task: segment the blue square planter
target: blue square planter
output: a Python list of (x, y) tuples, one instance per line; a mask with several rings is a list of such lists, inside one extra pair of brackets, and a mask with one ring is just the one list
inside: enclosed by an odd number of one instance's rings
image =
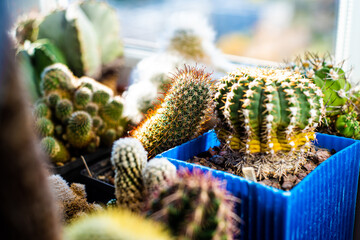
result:
[(271, 239), (275, 240), (286, 239), (317, 239), (321, 240), (332, 239), (341, 239), (348, 240), (352, 239), (355, 215), (355, 208), (360, 161), (360, 142), (351, 139), (317, 133), (317, 145), (329, 149), (333, 149), (338, 152), (321, 164), (290, 191), (284, 191), (250, 181), (238, 176), (194, 164), (183, 162), (196, 155), (220, 144), (213, 129), (198, 138), (169, 150), (157, 156), (169, 158), (177, 167), (194, 168), (200, 168), (205, 172), (210, 171), (216, 177), (227, 181), (227, 190), (241, 199), (241, 203), (237, 208), (237, 212), (244, 222), (239, 225), (241, 232), (241, 239), (253, 240), (258, 239)]

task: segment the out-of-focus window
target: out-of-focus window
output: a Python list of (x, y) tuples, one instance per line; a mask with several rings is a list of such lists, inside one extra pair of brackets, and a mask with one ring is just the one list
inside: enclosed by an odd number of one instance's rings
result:
[(174, 13), (181, 11), (195, 11), (204, 15), (209, 21), (216, 33), (216, 44), (224, 53), (267, 60), (280, 61), (290, 58), (307, 50), (322, 53), (335, 53), (336, 26), (338, 6), (338, 0), (225, 0), (199, 0), (195, 1), (189, 0), (107, 0), (110, 4), (116, 7), (122, 23), (124, 37), (149, 42), (156, 44), (160, 41), (166, 28), (168, 21)]

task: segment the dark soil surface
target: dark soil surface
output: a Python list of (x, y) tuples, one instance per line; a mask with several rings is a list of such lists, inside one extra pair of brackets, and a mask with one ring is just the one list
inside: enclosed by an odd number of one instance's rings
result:
[[(277, 178), (269, 177), (266, 179), (260, 179), (258, 175), (256, 180), (260, 183), (280, 189), (287, 191), (290, 190), (297, 184), (321, 163), (330, 157), (335, 152), (330, 152), (326, 149), (318, 148), (314, 147), (310, 152), (306, 154), (306, 163), (298, 168), (296, 172), (286, 174), (286, 175), (279, 179)], [(241, 168), (239, 170), (239, 165), (241, 166), (241, 162), (244, 162), (245, 160), (244, 154), (238, 153), (233, 151), (226, 147), (214, 147), (205, 152), (199, 154), (188, 161), (188, 162), (205, 166), (210, 168), (227, 172), (233, 174), (237, 175), (242, 176)]]

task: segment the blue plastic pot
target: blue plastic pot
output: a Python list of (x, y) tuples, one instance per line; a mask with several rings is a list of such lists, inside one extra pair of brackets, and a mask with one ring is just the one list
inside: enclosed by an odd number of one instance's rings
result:
[(168, 157), (177, 167), (194, 168), (200, 168), (205, 172), (210, 171), (216, 177), (227, 181), (227, 190), (241, 199), (241, 203), (237, 208), (237, 212), (244, 222), (239, 225), (241, 232), (241, 239), (272, 239), (276, 240), (285, 239), (319, 239), (323, 240), (330, 239), (341, 239), (348, 240), (352, 239), (355, 215), (355, 208), (360, 160), (360, 142), (351, 139), (323, 134), (317, 134), (317, 145), (338, 152), (321, 164), (290, 191), (284, 191), (253, 182), (231, 174), (201, 166), (184, 162), (196, 155), (220, 144), (214, 131), (209, 131), (202, 136), (165, 152), (156, 157)]

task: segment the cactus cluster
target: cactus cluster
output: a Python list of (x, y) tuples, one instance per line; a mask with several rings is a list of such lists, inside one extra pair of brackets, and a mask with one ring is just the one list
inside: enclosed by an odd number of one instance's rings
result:
[(144, 240), (170, 240), (172, 238), (162, 225), (158, 223), (142, 217), (124, 209), (111, 209), (80, 218), (73, 222), (65, 228), (64, 234), (66, 240), (118, 240), (122, 239), (131, 240), (135, 240), (139, 239)]
[(182, 239), (195, 239), (199, 240), (206, 239), (233, 239), (238, 234), (236, 224), (239, 219), (234, 212), (234, 204), (236, 199), (227, 192), (222, 184), (219, 180), (214, 178), (209, 174), (204, 174), (194, 169), (192, 174), (188, 170), (180, 171), (179, 180), (166, 189), (160, 191), (158, 196), (154, 198), (150, 204), (150, 208), (148, 214), (151, 218), (159, 221), (165, 223), (175, 237)]
[[(36, 119), (35, 127), (40, 136), (45, 139), (42, 140), (42, 146), (45, 151), (50, 157), (55, 164), (61, 165), (67, 162), (70, 157), (69, 153), (79, 154), (78, 149), (91, 152), (101, 145), (106, 146), (111, 146), (116, 139), (122, 136), (126, 127), (126, 121), (122, 115), (123, 106), (120, 97), (114, 97), (112, 90), (90, 78), (86, 77), (78, 79), (72, 73), (65, 65), (59, 64), (54, 64), (44, 69), (41, 76), (40, 89), (44, 96), (35, 103), (33, 112)], [(101, 92), (101, 101), (95, 96), (97, 92)]]
[(140, 142), (134, 138), (122, 138), (114, 142), (111, 157), (111, 162), (115, 170), (115, 193), (117, 200), (117, 204), (122, 207), (125, 207), (135, 212), (140, 212), (143, 208), (144, 200), (157, 191), (167, 187), (175, 180), (177, 175), (175, 166), (166, 159), (164, 158), (158, 159), (156, 158), (151, 160), (147, 163), (148, 158), (147, 153)]
[(146, 116), (147, 118), (132, 132), (132, 136), (138, 139), (149, 153), (150, 158), (162, 152), (185, 142), (200, 135), (203, 131), (203, 123), (208, 119), (209, 115), (213, 109), (213, 91), (211, 81), (210, 74), (204, 72), (204, 70), (185, 66), (185, 68), (180, 70), (174, 75), (171, 87), (162, 102), (156, 110)]

